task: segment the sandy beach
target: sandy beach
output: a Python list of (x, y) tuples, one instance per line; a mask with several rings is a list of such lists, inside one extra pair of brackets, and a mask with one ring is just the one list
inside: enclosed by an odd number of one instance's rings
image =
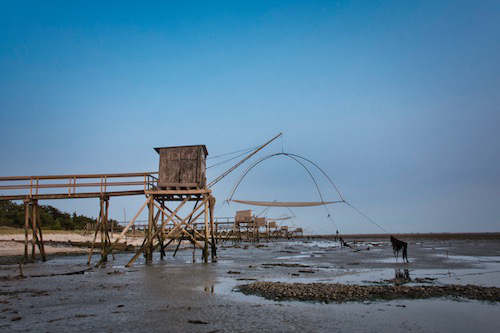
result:
[[(43, 234), (45, 245), (45, 250), (48, 255), (78, 253), (84, 253), (88, 251), (88, 247), (81, 247), (69, 244), (72, 243), (92, 242), (94, 235), (92, 234), (83, 234), (83, 232), (59, 231), (48, 231)], [(24, 231), (20, 229), (6, 228), (1, 229), (5, 233), (0, 233), (0, 257), (13, 256), (22, 256), (24, 253), (24, 240), (25, 238)], [(142, 244), (143, 237), (139, 235), (135, 236), (127, 235), (120, 240), (120, 242), (135, 246)], [(119, 234), (117, 233), (110, 233), (111, 240), (114, 240)], [(28, 247), (29, 253), (31, 253), (31, 241)], [(28, 238), (31, 240), (31, 233)]]

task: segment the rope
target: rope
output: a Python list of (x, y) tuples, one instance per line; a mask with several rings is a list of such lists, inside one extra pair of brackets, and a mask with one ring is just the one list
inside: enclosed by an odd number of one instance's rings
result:
[(209, 169), (221, 165), (238, 158), (254, 150), (254, 148), (250, 148), (252, 149), (247, 150), (242, 153), (237, 155), (234, 157), (218, 162), (212, 165), (206, 167), (206, 169)]
[(245, 151), (249, 151), (254, 150), (259, 147), (257, 146), (253, 146), (255, 147), (250, 147), (245, 149), (241, 149), (233, 152), (225, 153), (217, 155), (207, 157), (207, 161), (209, 159), (214, 159), (226, 156), (231, 155)]
[(217, 177), (213, 180), (208, 183), (207, 187), (210, 188), (216, 184), (225, 177), (237, 168), (246, 161), (256, 154), (265, 147), (276, 139), (282, 135), (282, 133), (280, 133), (262, 145), (260, 146), (245, 157), (233, 166)]
[(370, 217), (361, 211), (357, 208), (355, 207), (350, 203), (346, 201), (344, 201), (345, 203), (346, 204), (356, 211), (359, 214), (364, 217), (369, 221), (375, 225), (383, 231), (387, 233), (389, 233), (386, 229), (381, 226)]
[(328, 219), (335, 225), (336, 230), (340, 230), (339, 229), (338, 225), (333, 218), (330, 213), (328, 213), (327, 218)]

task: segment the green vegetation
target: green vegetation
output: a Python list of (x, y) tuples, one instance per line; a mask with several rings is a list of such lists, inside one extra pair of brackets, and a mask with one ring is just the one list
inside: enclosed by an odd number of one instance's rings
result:
[[(50, 205), (40, 205), (40, 218), (42, 222), (41, 227), (54, 230), (84, 230), (87, 224), (96, 224), (96, 219), (81, 215), (65, 213)], [(18, 228), (23, 228), (25, 221), (25, 211), (24, 204), (18, 204), (8, 201), (0, 201), (0, 226), (4, 226)], [(110, 220), (110, 226), (112, 222), (116, 228), (117, 226), (117, 221), (113, 220)]]

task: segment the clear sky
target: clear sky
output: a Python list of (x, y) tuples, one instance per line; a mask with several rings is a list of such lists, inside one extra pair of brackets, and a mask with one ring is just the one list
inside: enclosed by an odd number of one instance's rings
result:
[[(158, 163), (153, 147), (205, 143), (211, 156), (259, 144), (283, 130), (285, 136), (263, 154), (284, 150), (313, 159), (332, 176), (346, 197), (390, 232), (500, 231), (500, 1), (258, 1), (153, 2), (101, 1), (2, 1), (0, 5), (0, 172), (1, 176), (73, 173), (156, 171)], [(253, 171), (243, 183), (235, 197), (249, 200), (318, 201), (313, 185), (300, 167), (284, 159), (276, 159)], [(314, 233), (334, 232), (336, 226), (327, 218), (324, 208), (295, 209), (295, 223)], [(342, 232), (379, 232), (377, 228), (346, 207), (332, 207), (333, 217)], [(217, 215), (228, 216), (244, 206), (222, 204), (243, 168), (216, 187)], [(45, 202), (70, 212), (97, 215), (98, 200), (71, 200)], [(122, 220), (124, 207), (130, 217), (141, 204), (142, 197), (111, 200), (111, 217)], [(338, 199), (320, 177), (326, 199)], [(288, 212), (273, 208), (268, 214), (278, 216)], [(211, 168), (209, 179), (224, 170)]]

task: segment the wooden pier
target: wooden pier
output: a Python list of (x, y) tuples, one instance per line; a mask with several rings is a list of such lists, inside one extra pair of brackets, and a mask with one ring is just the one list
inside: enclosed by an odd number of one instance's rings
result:
[[(151, 172), (51, 175), (0, 177), (0, 200), (22, 200), (25, 205), (25, 244), (24, 261), (35, 260), (37, 248), (42, 260), (46, 261), (39, 205), (39, 200), (99, 198), (99, 214), (93, 230), (94, 236), (89, 250), (87, 262), (90, 266), (95, 250), (99, 249), (100, 257), (97, 266), (104, 264), (115, 249), (124, 245), (118, 242), (131, 230), (135, 230), (134, 224), (146, 208), (148, 213), (147, 224), (143, 234), (144, 240), (126, 266), (132, 265), (142, 253), (147, 263), (152, 263), (154, 250), (159, 250), (161, 260), (165, 257), (165, 250), (172, 242), (177, 241), (177, 250), (182, 241), (188, 241), (193, 245), (193, 249), (201, 249), (203, 262), (208, 262), (209, 254), (213, 263), (216, 259), (217, 242), (226, 240), (249, 241), (257, 241), (263, 238), (289, 238), (295, 234), (285, 226), (279, 227), (274, 220), (253, 216), (250, 211), (239, 211), (233, 220), (219, 221), (214, 220), (215, 199), (210, 188), (266, 146), (282, 135), (280, 133), (262, 145), (252, 150), (242, 159), (213, 180), (207, 184), (206, 171), (206, 160), (208, 153), (205, 145), (198, 145), (154, 148), (159, 155), (159, 172)], [(145, 201), (135, 215), (123, 228), (118, 236), (112, 241), (110, 235), (109, 209), (111, 198), (119, 196), (145, 196)], [(31, 243), (31, 255), (29, 249)]]

